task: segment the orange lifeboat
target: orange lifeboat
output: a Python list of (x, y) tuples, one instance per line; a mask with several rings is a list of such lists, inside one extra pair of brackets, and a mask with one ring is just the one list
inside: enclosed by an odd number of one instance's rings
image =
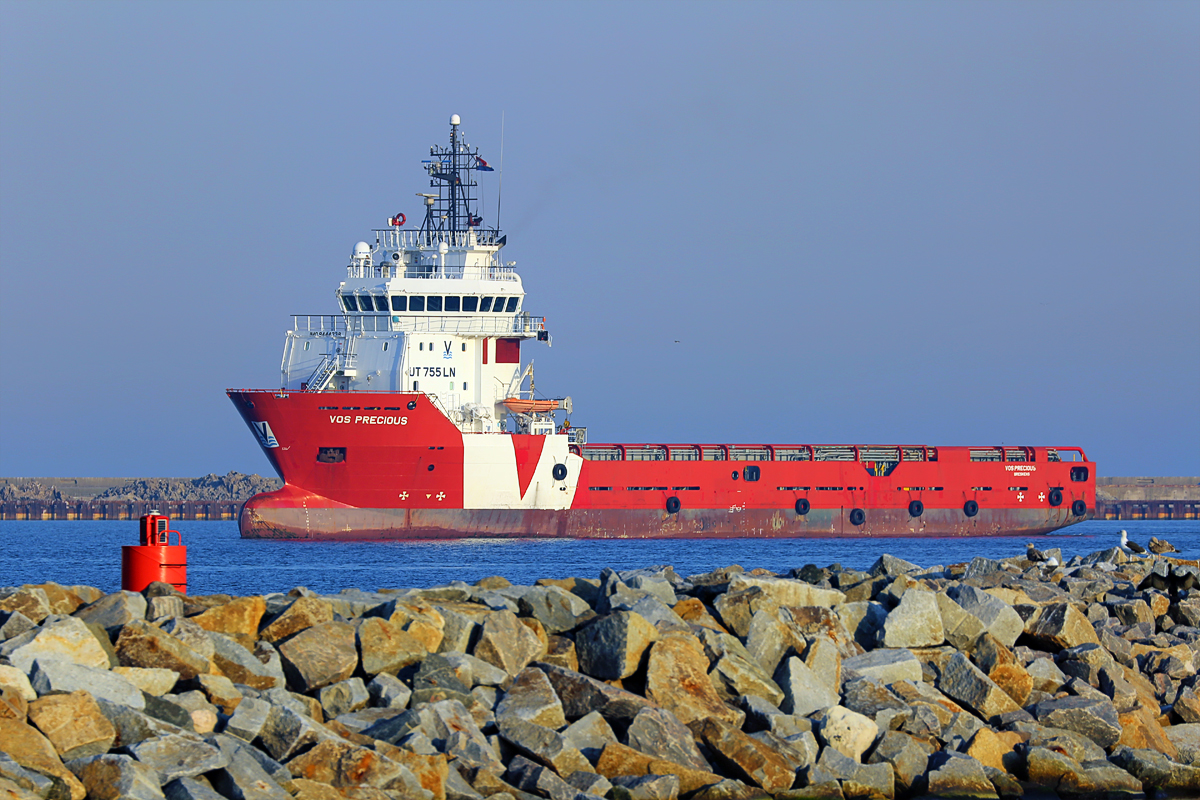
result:
[(541, 413), (553, 411), (560, 408), (560, 400), (540, 400), (513, 398), (504, 399), (504, 405), (511, 411), (515, 413)]

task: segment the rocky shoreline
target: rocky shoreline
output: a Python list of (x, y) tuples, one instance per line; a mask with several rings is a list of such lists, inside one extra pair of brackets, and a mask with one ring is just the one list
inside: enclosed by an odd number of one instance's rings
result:
[(1195, 688), (1200, 634), (1200, 571), (1192, 564), (1134, 557), (1114, 548), (1059, 564), (1022, 557), (925, 568), (885, 555), (867, 572), (809, 565), (785, 575), (736, 567), (681, 578), (669, 566), (512, 586), (502, 577), (425, 589), (318, 595), (304, 588), (260, 597), (186, 596), (157, 582), (140, 594), (52, 584), (0, 589), (0, 797), (143, 798), (519, 800), (971, 797), (1017, 797), (1029, 792), (1074, 797), (1137, 797), (1163, 790), (1186, 797), (1200, 794), (1200, 701)]

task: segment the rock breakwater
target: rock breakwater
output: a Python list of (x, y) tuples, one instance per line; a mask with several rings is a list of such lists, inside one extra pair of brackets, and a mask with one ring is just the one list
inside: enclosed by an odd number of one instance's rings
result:
[(46, 584), (0, 589), (0, 797), (82, 798), (419, 798), (423, 800), (516, 800), (825, 798), (1016, 797), (1029, 790), (1069, 797), (1135, 797), (1162, 789), (1194, 797), (1200, 790), (1200, 699), (1196, 692), (1200, 625), (1200, 570), (1177, 561), (1132, 558), (1115, 548), (1052, 566), (1020, 558), (924, 568), (884, 554), (868, 572), (809, 565), (784, 575), (735, 567), (683, 577), (666, 566), (513, 586), (501, 577), (420, 589), (318, 595), (304, 588), (262, 596), (183, 596), (165, 584), (107, 595), (92, 587)]

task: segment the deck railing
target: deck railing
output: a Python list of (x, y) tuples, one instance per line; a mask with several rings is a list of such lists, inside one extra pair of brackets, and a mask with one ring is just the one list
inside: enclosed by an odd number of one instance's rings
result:
[(472, 333), (493, 335), (520, 334), (533, 334), (545, 330), (545, 318), (525, 313), (512, 315), (504, 314), (491, 317), (468, 314), (427, 316), (369, 314), (365, 315), (293, 315), (293, 332), (298, 333), (312, 333), (336, 336), (343, 336), (348, 332), (388, 332), (392, 331), (426, 333)]

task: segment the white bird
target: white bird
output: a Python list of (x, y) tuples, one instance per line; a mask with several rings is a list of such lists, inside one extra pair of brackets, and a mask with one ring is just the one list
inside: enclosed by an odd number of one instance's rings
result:
[(1130, 551), (1136, 554), (1145, 554), (1145, 548), (1144, 548), (1135, 542), (1128, 540), (1127, 531), (1122, 528), (1120, 546), (1123, 550)]

